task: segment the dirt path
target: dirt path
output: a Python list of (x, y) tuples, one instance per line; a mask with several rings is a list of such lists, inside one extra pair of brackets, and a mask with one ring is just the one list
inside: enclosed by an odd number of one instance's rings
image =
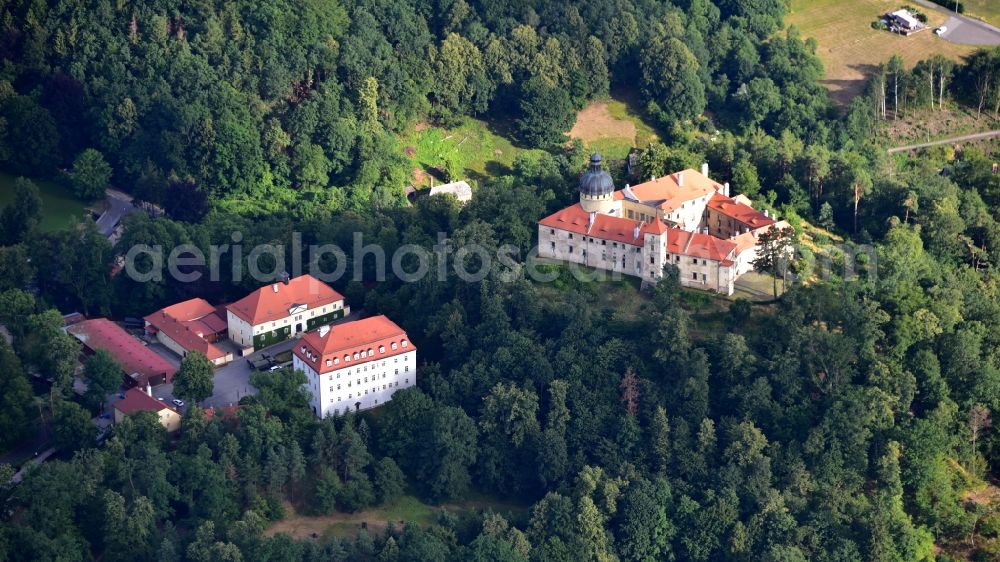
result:
[(954, 137), (941, 140), (898, 147), (888, 149), (888, 154), (910, 151), (933, 146), (986, 139), (1000, 136), (1000, 130), (993, 130), (984, 132)]
[[(323, 535), (326, 530), (332, 526), (340, 524), (355, 525), (359, 527), (364, 523), (371, 532), (382, 532), (388, 527), (388, 522), (384, 518), (384, 514), (376, 510), (365, 510), (354, 513), (340, 513), (324, 516), (316, 516), (294, 515), (276, 522), (264, 532), (264, 536), (272, 536), (282, 533), (288, 534), (297, 539), (304, 539)], [(286, 510), (293, 512), (290, 505), (286, 505)]]

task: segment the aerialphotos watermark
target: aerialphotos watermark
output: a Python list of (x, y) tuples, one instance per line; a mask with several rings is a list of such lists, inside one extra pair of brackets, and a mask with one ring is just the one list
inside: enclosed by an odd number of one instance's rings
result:
[[(580, 282), (616, 281), (632, 275), (614, 265), (611, 269), (603, 269), (574, 262), (540, 259), (537, 246), (531, 249), (523, 262), (519, 260), (521, 249), (508, 243), (492, 250), (478, 244), (465, 244), (457, 248), (445, 233), (438, 233), (437, 242), (431, 250), (417, 244), (406, 244), (394, 249), (390, 255), (381, 245), (364, 242), (363, 233), (354, 232), (350, 256), (336, 244), (313, 244), (303, 247), (301, 232), (293, 233), (289, 249), (283, 244), (258, 244), (247, 250), (242, 244), (243, 234), (237, 230), (229, 236), (232, 243), (209, 245), (207, 257), (202, 248), (192, 244), (182, 244), (165, 251), (162, 245), (137, 244), (124, 254), (124, 273), (135, 282), (161, 282), (165, 275), (178, 282), (197, 282), (205, 277), (214, 282), (223, 280), (223, 268), (230, 270), (227, 279), (239, 283), (246, 276), (263, 284), (307, 273), (324, 282), (331, 283), (345, 279), (350, 264), (350, 280), (385, 282), (390, 276), (408, 283), (427, 280), (431, 274), (434, 281), (445, 281), (452, 275), (468, 283), (480, 282), (492, 273), (497, 273), (500, 279), (510, 281), (522, 277), (541, 283), (554, 283), (563, 273)], [(876, 255), (874, 247), (841, 245), (834, 248), (836, 255), (824, 254), (817, 256), (796, 246), (792, 254), (780, 262), (774, 272), (792, 283), (811, 278), (851, 278), (861, 275), (869, 279), (874, 279)]]

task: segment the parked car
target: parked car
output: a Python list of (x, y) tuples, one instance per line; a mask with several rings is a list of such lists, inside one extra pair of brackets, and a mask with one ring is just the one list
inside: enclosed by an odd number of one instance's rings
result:
[(935, 29), (934, 32), (936, 35), (940, 36), (947, 32), (948, 30), (947, 26), (942, 26)]
[(175, 406), (180, 407), (184, 407), (185, 404), (183, 400), (177, 399), (173, 399), (172, 402)]
[(269, 372), (273, 372), (278, 371), (282, 369), (282, 366), (280, 365), (275, 365), (268, 368)]

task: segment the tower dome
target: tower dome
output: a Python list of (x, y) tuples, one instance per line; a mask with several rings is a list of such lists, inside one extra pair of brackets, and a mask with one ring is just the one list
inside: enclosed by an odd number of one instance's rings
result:
[(613, 197), (614, 187), (613, 181), (610, 175), (602, 169), (602, 159), (600, 154), (596, 153), (591, 155), (589, 169), (581, 176), (579, 185), (580, 203), (584, 210), (591, 213), (614, 214), (614, 201)]
[(590, 158), (590, 164), (588, 170), (581, 176), (579, 189), (581, 196), (595, 197), (599, 197), (611, 194), (614, 190), (613, 180), (609, 174), (602, 170), (602, 156), (598, 153), (593, 153)]

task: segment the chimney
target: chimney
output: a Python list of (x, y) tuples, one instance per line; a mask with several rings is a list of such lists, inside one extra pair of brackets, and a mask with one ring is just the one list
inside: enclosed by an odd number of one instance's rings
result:
[(147, 379), (146, 392), (149, 397), (153, 397), (153, 395), (150, 383), (149, 383)]
[(326, 336), (329, 332), (330, 331), (330, 327), (329, 325), (325, 325), (319, 328), (319, 335), (321, 338)]
[(766, 208), (765, 210), (764, 208), (763, 213), (765, 217), (769, 217), (769, 212)]
[(282, 279), (284, 284), (288, 286), (290, 279), (290, 275), (286, 272), (282, 272)]
[(276, 283), (272, 285), (272, 288), (274, 293), (278, 293), (278, 284)]
[(701, 174), (704, 176), (708, 177), (709, 173), (709, 164), (706, 162), (701, 165)]
[(730, 186), (729, 182), (725, 182), (724, 184), (723, 193), (724, 196), (729, 197), (730, 195)]
[(684, 180), (683, 171), (679, 171), (681, 172), (677, 172), (676, 177), (677, 184), (680, 188), (684, 186)]
[(650, 181), (654, 181), (656, 180), (656, 176), (654, 175), (652, 175), (650, 179)]
[(638, 222), (634, 228), (633, 234), (633, 238), (636, 239), (639, 237), (640, 229), (640, 225)]
[(588, 222), (588, 226), (587, 233), (589, 233), (593, 227), (595, 220), (596, 216), (596, 212), (591, 212), (590, 214), (589, 212)]

